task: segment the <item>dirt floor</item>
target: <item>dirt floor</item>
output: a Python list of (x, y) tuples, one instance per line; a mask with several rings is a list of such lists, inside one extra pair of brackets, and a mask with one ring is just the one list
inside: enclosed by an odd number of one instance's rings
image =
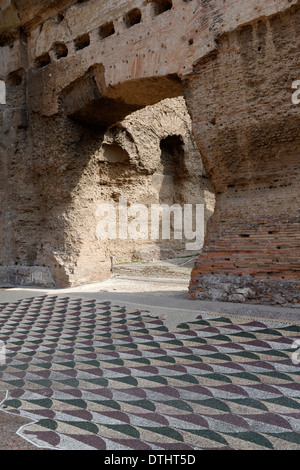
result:
[(113, 266), (113, 273), (126, 276), (142, 276), (145, 278), (149, 278), (153, 277), (158, 278), (168, 278), (181, 279), (189, 281), (190, 275), (196, 256), (184, 257), (167, 260), (154, 260), (151, 262), (121, 263)]

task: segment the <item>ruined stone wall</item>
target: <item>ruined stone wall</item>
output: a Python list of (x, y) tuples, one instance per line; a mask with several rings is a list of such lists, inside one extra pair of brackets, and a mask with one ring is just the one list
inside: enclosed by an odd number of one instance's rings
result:
[(32, 269), (17, 275), (18, 265), (32, 267), (35, 263), (38, 232), (37, 227), (40, 223), (40, 206), (35, 194), (32, 178), (30, 173), (31, 163), (31, 145), (29, 131), (29, 110), (27, 104), (27, 46), (26, 37), (19, 33), (17, 38), (7, 47), (0, 48), (0, 76), (5, 84), (3, 95), (4, 99), (0, 107), (0, 178), (1, 182), (0, 189), (0, 277), (21, 284), (24, 278), (28, 281), (34, 283), (52, 283), (51, 273), (42, 265), (38, 273)]
[[(201, 256), (196, 262), (189, 290), (200, 298), (212, 298), (222, 300), (262, 301), (266, 303), (291, 303), (299, 301), (300, 253), (300, 226), (299, 197), (300, 158), (299, 107), (293, 106), (291, 98), (293, 81), (300, 73), (298, 55), (299, 46), (300, 8), (295, 7), (282, 14), (261, 19), (225, 35), (219, 40), (217, 53), (195, 65), (195, 75), (188, 85), (186, 95), (192, 111), (196, 139), (217, 195), (216, 212), (211, 220), (205, 248)], [(207, 280), (215, 276), (211, 291), (207, 287)], [(241, 275), (246, 276), (247, 283), (240, 279)], [(288, 295), (288, 285), (291, 289)]]

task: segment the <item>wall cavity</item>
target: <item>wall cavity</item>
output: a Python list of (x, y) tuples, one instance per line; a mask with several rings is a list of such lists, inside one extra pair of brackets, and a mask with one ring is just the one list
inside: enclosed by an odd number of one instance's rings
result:
[(6, 103), (6, 86), (4, 81), (2, 80), (0, 80), (0, 103), (1, 105), (5, 105)]

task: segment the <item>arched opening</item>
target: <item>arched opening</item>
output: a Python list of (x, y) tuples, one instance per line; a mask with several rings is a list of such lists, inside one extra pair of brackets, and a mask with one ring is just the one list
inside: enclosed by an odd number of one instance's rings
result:
[[(211, 214), (213, 195), (207, 179), (204, 174), (202, 160), (192, 133), (192, 123), (183, 95), (183, 85), (177, 74), (125, 81), (106, 89), (104, 65), (98, 64), (90, 69), (82, 76), (62, 90), (60, 101), (67, 141), (72, 140), (71, 145), (64, 146), (59, 158), (67, 151), (59, 168), (66, 167), (71, 169), (73, 176), (64, 179), (64, 190), (70, 194), (71, 214), (67, 218), (75, 225), (71, 230), (79, 234), (72, 244), (78, 246), (78, 254), (74, 248), (69, 258), (76, 260), (70, 279), (98, 279), (99, 268), (113, 256), (115, 262), (125, 262), (167, 259), (179, 256), (185, 256), (187, 251), (183, 225), (184, 205), (204, 204), (206, 221)], [(99, 239), (96, 229), (101, 219), (97, 208), (109, 203), (117, 215), (117, 230), (115, 238)], [(152, 233), (151, 208), (164, 205), (170, 206), (170, 237), (163, 236), (161, 224), (158, 233)], [(137, 226), (136, 237), (132, 236), (132, 222), (137, 221), (138, 215), (133, 216), (132, 212), (137, 205), (143, 206), (148, 213), (148, 230), (147, 237), (142, 238), (142, 232)], [(171, 207), (174, 203), (178, 204), (182, 213), (182, 238), (175, 236), (176, 221)], [(119, 227), (120, 199), (126, 200), (127, 228)], [(74, 150), (78, 161), (74, 161)], [(57, 201), (61, 197), (52, 195)], [(54, 186), (59, 193), (61, 188)], [(60, 135), (59, 142), (64, 142)]]
[(185, 163), (184, 159), (185, 155), (183, 146), (184, 144), (182, 136), (178, 135), (170, 135), (160, 140), (161, 160), (162, 172), (171, 176), (176, 180), (177, 180), (183, 177), (185, 172)]
[(105, 143), (103, 145), (103, 151), (105, 160), (109, 163), (124, 163), (129, 161), (129, 156), (127, 151), (119, 145), (114, 143), (110, 145), (109, 145)]
[(38, 69), (43, 68), (50, 64), (51, 62), (50, 56), (49, 53), (46, 53), (36, 58), (34, 63), (37, 70)]
[[(204, 174), (200, 155), (192, 135), (191, 122), (183, 96), (161, 101), (154, 105), (146, 107), (129, 115), (122, 122), (105, 131), (104, 140), (98, 159), (99, 163), (99, 184), (98, 201), (100, 205), (106, 203), (112, 204), (117, 214), (119, 213), (121, 199), (126, 200), (127, 217), (122, 221), (127, 224), (128, 237), (124, 237), (124, 230), (120, 239), (120, 233), (125, 227), (117, 227), (116, 239), (102, 241), (107, 253), (113, 257), (115, 262), (147, 261), (154, 259), (165, 259), (185, 255), (187, 240), (184, 234), (183, 218), (182, 221), (182, 237), (175, 236), (175, 228), (178, 228), (179, 218), (184, 217), (184, 204), (194, 205), (201, 204), (205, 205), (206, 219), (211, 215), (211, 201), (213, 195), (207, 179)], [(148, 236), (143, 238), (143, 233), (137, 234), (136, 238), (130, 238), (130, 223), (135, 220), (131, 212), (138, 205), (143, 206), (147, 212), (148, 222)], [(159, 215), (158, 235), (154, 237), (151, 231), (155, 222), (151, 218), (153, 208), (170, 208), (169, 221), (170, 234), (166, 237), (163, 231), (162, 212)], [(180, 214), (173, 212), (173, 205), (178, 205)]]
[(148, 3), (150, 3), (152, 8), (152, 11), (154, 16), (157, 16), (169, 10), (173, 7), (173, 3), (172, 0), (149, 0)]

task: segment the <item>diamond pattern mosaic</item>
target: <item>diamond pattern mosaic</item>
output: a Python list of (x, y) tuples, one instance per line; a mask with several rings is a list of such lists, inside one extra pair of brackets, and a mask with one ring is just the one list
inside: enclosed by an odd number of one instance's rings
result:
[(142, 310), (136, 311), (108, 302), (52, 296), (43, 296), (23, 300), (12, 304), (0, 304), (0, 339), (6, 343), (7, 360), (5, 365), (0, 366), (0, 390), (7, 390), (7, 396), (2, 405), (4, 411), (28, 418), (33, 421), (18, 431), (22, 436), (39, 447), (59, 449), (136, 450), (268, 449), (300, 449), (300, 365), (293, 363), (294, 341), (300, 338), (300, 326), (281, 322), (267, 322), (238, 317), (202, 313), (193, 322), (183, 323), (170, 332), (163, 321)]

